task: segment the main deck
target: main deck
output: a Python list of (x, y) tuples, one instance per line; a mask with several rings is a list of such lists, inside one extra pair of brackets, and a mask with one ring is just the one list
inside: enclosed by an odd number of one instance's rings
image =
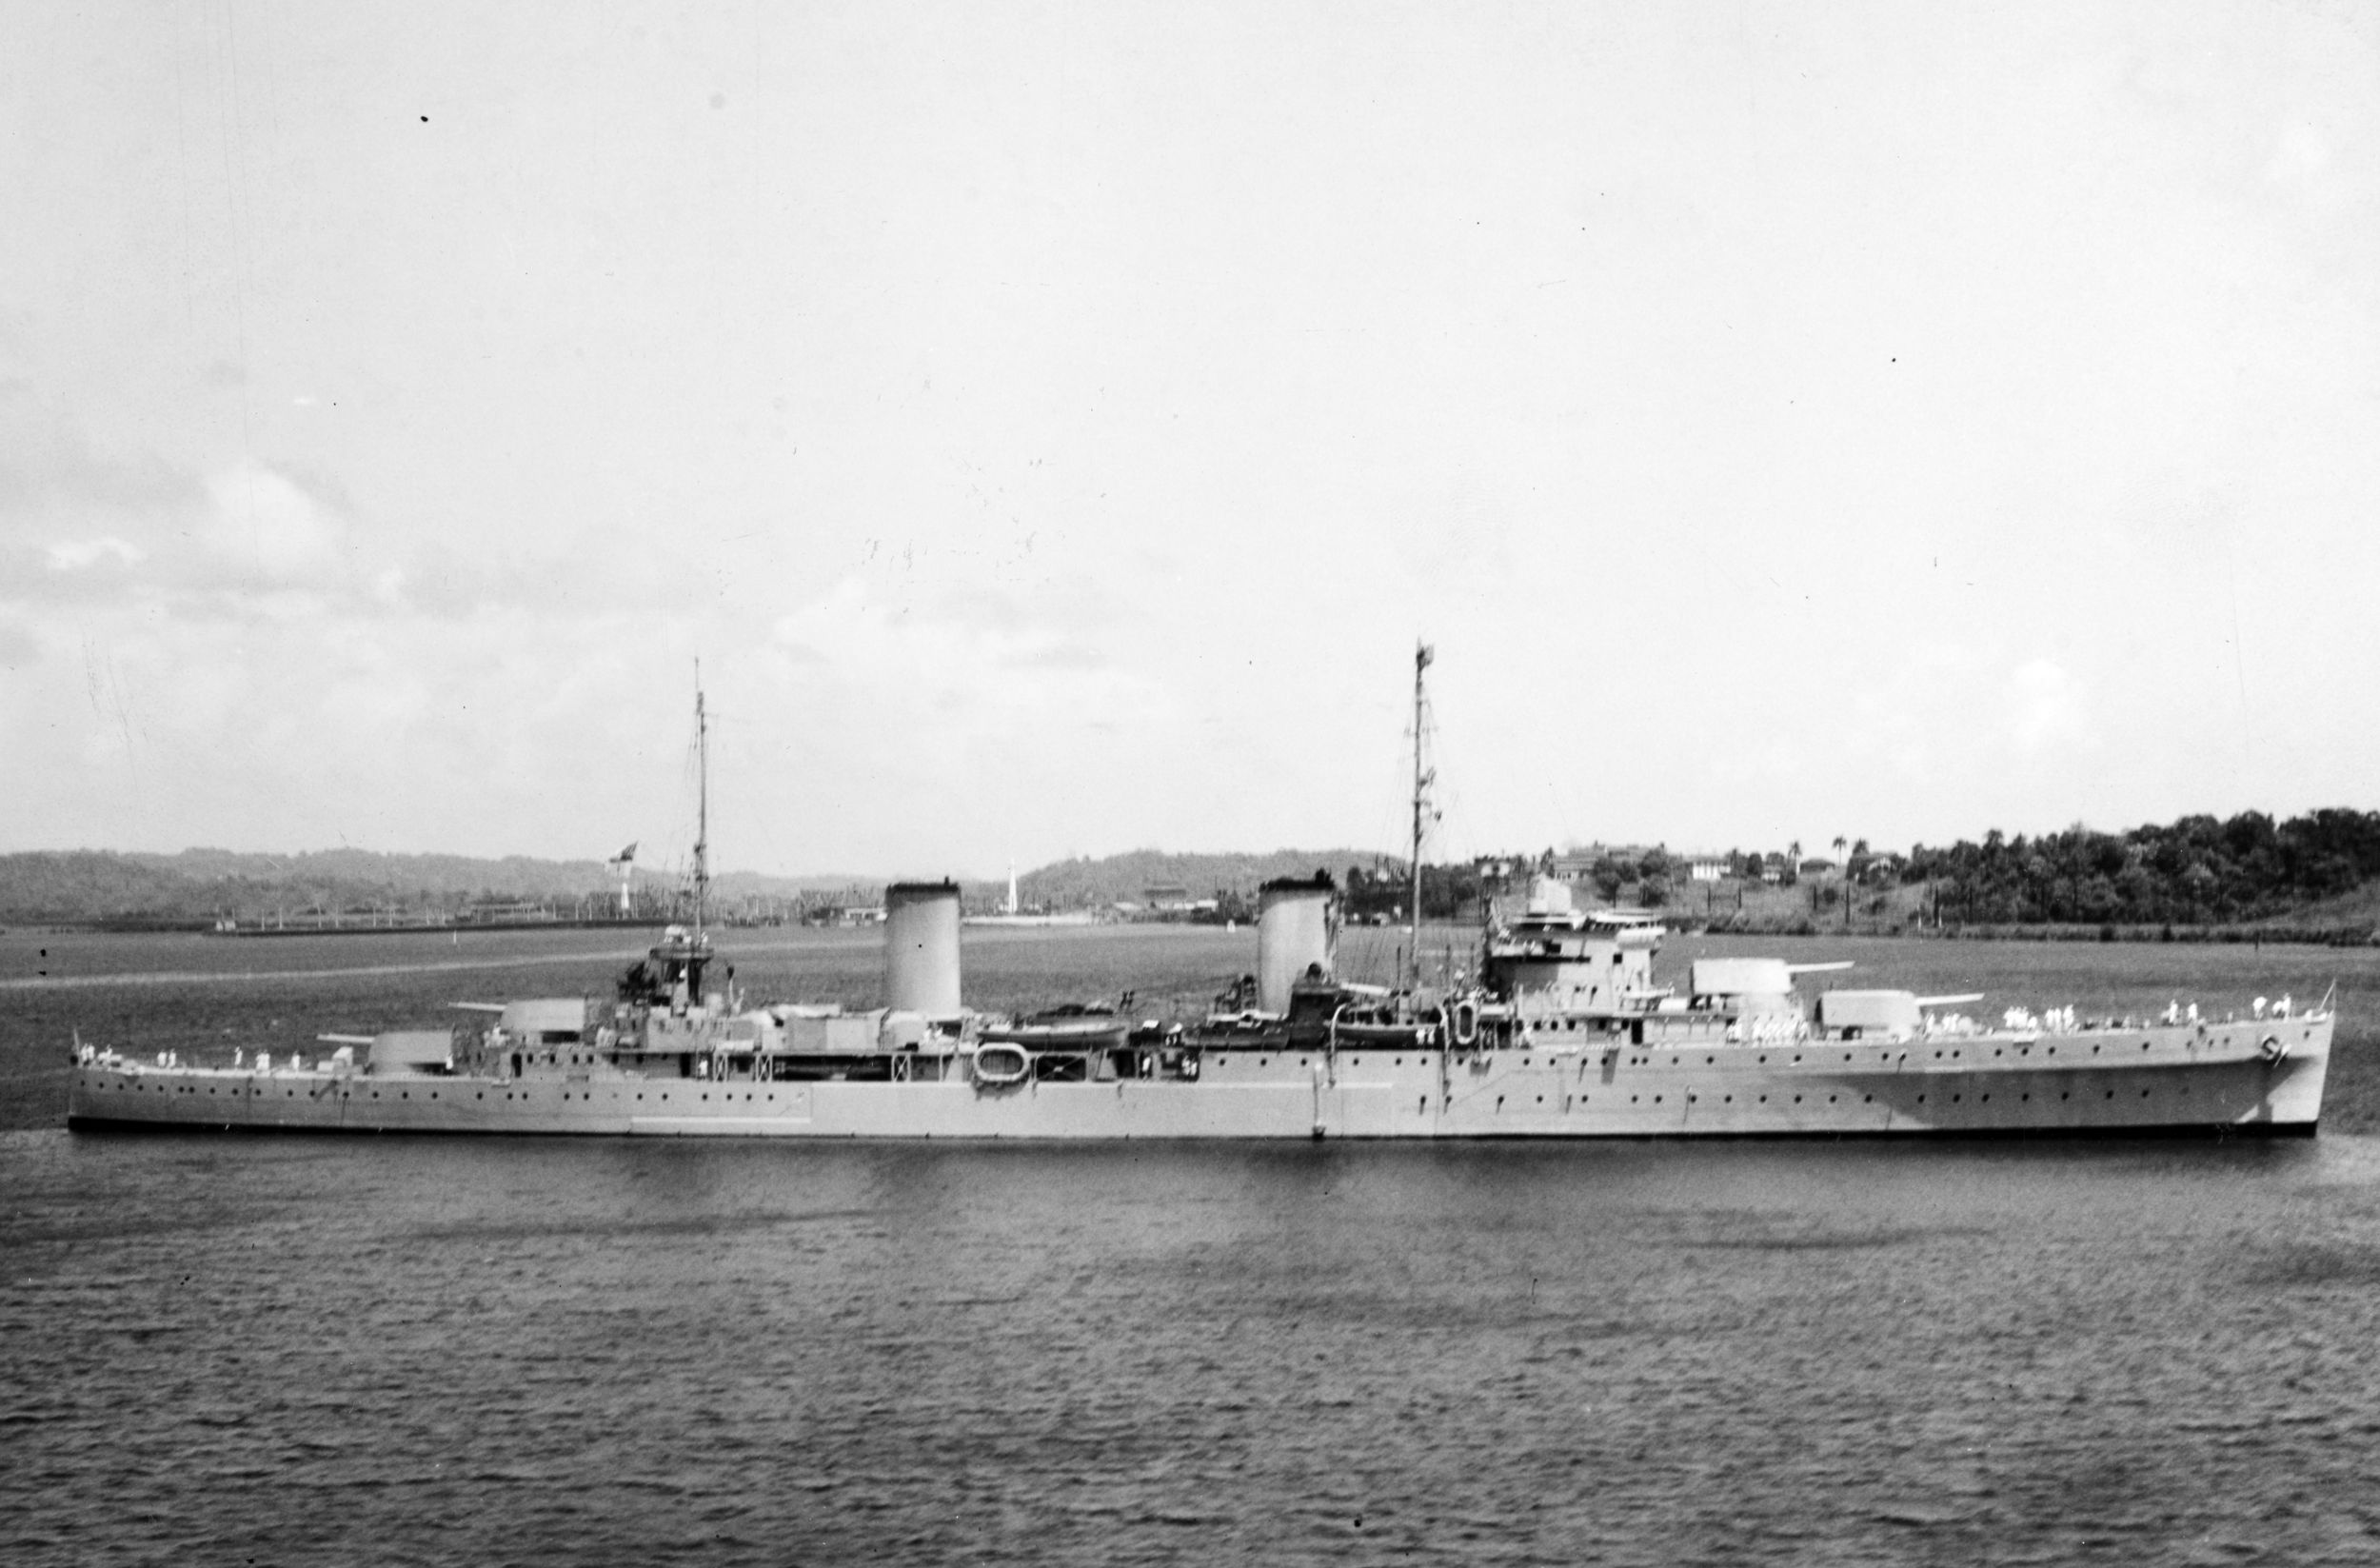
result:
[(2311, 1134), (2317, 1124), (2333, 1023), (2328, 1014), (2291, 1018), (2038, 1034), (1939, 1035), (1889, 1042), (1820, 1039), (1769, 1044), (1604, 1042), (1511, 1049), (1206, 1049), (1190, 1076), (975, 1081), (967, 1053), (953, 1050), (931, 1074), (812, 1079), (644, 1077), (601, 1066), (551, 1076), (371, 1075), (346, 1064), (296, 1070), (80, 1062), (69, 1102), (70, 1125), (348, 1132), (1069, 1140), (1803, 1137), (2201, 1132)]

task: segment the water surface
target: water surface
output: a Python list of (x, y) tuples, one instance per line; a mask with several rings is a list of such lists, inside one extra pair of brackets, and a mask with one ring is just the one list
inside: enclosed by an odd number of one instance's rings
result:
[[(482, 952), (510, 967), (367, 973), (389, 949), (360, 939), (66, 952), (91, 984), (18, 987), (0, 1029), (0, 1558), (10, 1562), (579, 1561), (1384, 1561), (1424, 1557), (1497, 1562), (2351, 1562), (2380, 1556), (2380, 1158), (2366, 1036), (2350, 1004), (2324, 1136), (2289, 1142), (1058, 1147), (66, 1134), (57, 1036), (69, 1028), (219, 1038), (418, 1022), (466, 979), (498, 996), (601, 983), (616, 937), (575, 954), (558, 935)], [(2144, 1007), (2189, 981), (2213, 1004), (2371, 961), (2305, 949), (2257, 954), (1874, 944), (1864, 967), (1914, 966), (1929, 988), (2012, 988), (2011, 1000)], [(1225, 936), (1077, 938), (969, 944), (970, 994), (1097, 995), (1127, 973), (1191, 989), (1236, 963)], [(752, 979), (865, 1001), (878, 961), (867, 939), (747, 944), (737, 961)], [(226, 945), (280, 978), (220, 979)]]

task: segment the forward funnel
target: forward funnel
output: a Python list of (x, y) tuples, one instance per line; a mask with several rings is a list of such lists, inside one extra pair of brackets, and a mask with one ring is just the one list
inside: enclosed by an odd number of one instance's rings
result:
[(1312, 879), (1279, 879), (1263, 883), (1259, 892), (1259, 1006), (1265, 1012), (1282, 1016), (1289, 1011), (1292, 985), (1317, 965), (1322, 978), (1332, 977), (1339, 923), (1337, 886), (1327, 872), (1318, 871)]
[(956, 884), (947, 881), (934, 883), (897, 883), (886, 887), (885, 1000), (890, 1010), (914, 1012), (929, 1018), (949, 1018), (961, 1014), (960, 893)]

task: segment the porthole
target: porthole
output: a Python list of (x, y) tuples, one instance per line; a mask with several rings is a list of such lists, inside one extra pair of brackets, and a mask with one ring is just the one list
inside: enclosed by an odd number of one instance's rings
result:
[(2149, 1097), (2151, 1092), (2148, 1088), (2141, 1089), (2141, 1097), (2145, 1099)]
[(1859, 1097), (1859, 1102), (1863, 1105), (1872, 1105), (1875, 1103), (1875, 1096), (1869, 1094), (1864, 1094)]
[(1715, 1056), (1710, 1056), (1706, 1055), (1706, 1064), (1715, 1064), (1716, 1061)]
[(2114, 1097), (2114, 1091), (2111, 1089), (2106, 1092), (2105, 1098), (2112, 1101)]
[(1662, 1102), (1663, 1096), (1656, 1094), (1654, 1098), (1654, 1102), (1657, 1104)]
[(1798, 1095), (1794, 1096), (1794, 1102), (1798, 1103), (1802, 1102), (1802, 1096)]

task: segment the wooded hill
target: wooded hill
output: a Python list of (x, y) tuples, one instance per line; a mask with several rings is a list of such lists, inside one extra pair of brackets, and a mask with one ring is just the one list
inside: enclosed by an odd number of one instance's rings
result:
[[(1989, 832), (1982, 840), (1863, 858), (1794, 889), (1753, 887), (1761, 908), (1685, 885), (1685, 868), (1658, 851), (1613, 868), (1593, 895), (1719, 918), (1722, 903), (1756, 924), (1844, 908), (1879, 929), (1924, 925), (2194, 926), (2261, 924), (2370, 930), (2380, 919), (2380, 814), (2333, 807), (2280, 822), (2252, 810), (2223, 820), (2204, 815), (2107, 834), (2080, 826), (2034, 837)], [(208, 922), (226, 917), (248, 922), (307, 911), (398, 910), (418, 918), (501, 901), (545, 901), (560, 913), (617, 890), (602, 863), (390, 855), (345, 849), (279, 857), (198, 848), (174, 855), (82, 851), (0, 854), (0, 923)], [(1358, 918), (1397, 909), (1408, 893), (1400, 861), (1373, 852), (1343, 849), (1175, 855), (1152, 849), (1046, 864), (1020, 877), (1021, 901), (1031, 910), (1108, 910), (1118, 904), (1220, 899), (1231, 913), (1248, 913), (1260, 883), (1324, 870), (1340, 881)], [(875, 902), (884, 879), (860, 876), (775, 877), (731, 872), (714, 883), (723, 913), (744, 901)], [(1424, 910), (1444, 917), (1477, 898), (1478, 863), (1426, 867)], [(678, 877), (639, 872), (640, 894), (659, 902), (679, 885)], [(998, 883), (965, 884), (970, 909), (992, 908), (1006, 890)], [(1528, 854), (1495, 859), (1526, 867), (1542, 858)]]
[(1262, 882), (1288, 877), (1310, 877), (1319, 869), (1343, 880), (1350, 865), (1371, 866), (1381, 858), (1372, 852), (1341, 848), (1325, 850), (1279, 850), (1267, 853), (1169, 853), (1148, 848), (1097, 859), (1076, 858), (1034, 869), (1019, 877), (1020, 901), (1025, 907), (1052, 910), (1108, 909), (1121, 903), (1147, 903), (1153, 893), (1179, 890), (1192, 900), (1237, 898), (1250, 901)]
[(1932, 882), (1932, 904), (1945, 921), (1973, 923), (2212, 924), (2297, 917), (2380, 878), (2380, 814), (2333, 807), (2280, 822), (2253, 810), (2220, 821), (2205, 814), (2109, 834), (2079, 826), (2033, 838), (1988, 833), (1980, 844), (1961, 841), (1947, 848), (1914, 847), (1898, 876), (1903, 883)]
[[(307, 912), (393, 910), (405, 917), (449, 916), (474, 905), (506, 902), (544, 902), (567, 915), (577, 901), (616, 898), (618, 883), (602, 863), (386, 854), (347, 848), (283, 856), (192, 848), (173, 855), (77, 850), (0, 855), (0, 923), (208, 923), (224, 918), (251, 922)], [(793, 879), (733, 872), (716, 879), (713, 890), (724, 905), (744, 899), (794, 899), (808, 891), (843, 888), (854, 879), (836, 877)], [(639, 871), (633, 884), (640, 898), (664, 901), (682, 881), (677, 876)]]

